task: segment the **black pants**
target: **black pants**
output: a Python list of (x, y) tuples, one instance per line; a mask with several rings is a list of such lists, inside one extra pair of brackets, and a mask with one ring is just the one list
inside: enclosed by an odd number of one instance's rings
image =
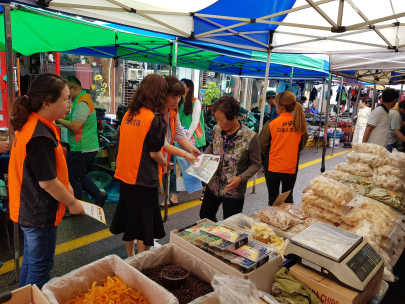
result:
[(293, 203), (293, 188), (294, 188), (297, 176), (297, 173), (293, 174), (282, 173), (278, 173), (265, 170), (265, 175), (266, 183), (268, 191), (268, 195), (269, 205), (272, 206), (280, 193), (280, 182), (282, 187), (282, 193), (292, 190), (290, 194), (286, 199), (285, 203)]
[(223, 204), (223, 218), (225, 219), (231, 216), (242, 212), (244, 203), (244, 197), (235, 199), (231, 198), (219, 197), (212, 193), (208, 186), (205, 191), (204, 197), (200, 212), (200, 218), (202, 219), (206, 218), (217, 223), (217, 219), (216, 215), (220, 205)]

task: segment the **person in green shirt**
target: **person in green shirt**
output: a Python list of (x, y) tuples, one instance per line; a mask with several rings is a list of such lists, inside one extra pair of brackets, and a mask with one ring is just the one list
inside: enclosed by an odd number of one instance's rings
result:
[(96, 205), (103, 207), (108, 195), (100, 190), (91, 179), (87, 176), (86, 171), (87, 166), (92, 162), (98, 152), (99, 148), (97, 125), (97, 117), (94, 105), (89, 94), (82, 88), (81, 83), (75, 76), (68, 76), (67, 78), (71, 98), (74, 100), (72, 105), (71, 112), (64, 119), (57, 120), (56, 123), (60, 124), (68, 129), (68, 139), (70, 147), (70, 151), (67, 155), (66, 159), (69, 173), (69, 180), (74, 191), (75, 198), (81, 200), (83, 190), (91, 196), (95, 201)]

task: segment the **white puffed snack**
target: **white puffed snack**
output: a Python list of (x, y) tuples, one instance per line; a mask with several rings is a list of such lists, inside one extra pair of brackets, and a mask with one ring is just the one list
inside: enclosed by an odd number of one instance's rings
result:
[(391, 190), (396, 192), (400, 191), (402, 192), (403, 191), (404, 183), (401, 179), (395, 176), (375, 175), (371, 178), (371, 179), (373, 183), (376, 187), (380, 187), (387, 190)]
[(387, 158), (391, 157), (390, 156), (390, 152), (384, 147), (379, 145), (367, 143), (355, 143), (352, 145), (354, 152), (374, 154), (380, 157)]
[(352, 152), (345, 156), (349, 162), (350, 163), (361, 163), (366, 164), (372, 167), (377, 167), (384, 166), (386, 163), (386, 159), (380, 156), (379, 156), (372, 154), (366, 153)]
[(390, 207), (384, 204), (373, 199), (361, 196), (357, 196), (359, 197), (356, 197), (356, 201), (360, 201), (362, 202), (360, 207), (359, 208), (372, 211), (380, 214), (384, 216), (388, 220), (390, 220), (394, 222), (401, 220), (402, 216), (402, 215), (396, 212)]
[(348, 230), (358, 235), (363, 236), (364, 240), (368, 241), (368, 242), (378, 253), (381, 249), (382, 235), (381, 229), (377, 226), (373, 225), (369, 221), (365, 220), (362, 220), (358, 225)]
[(357, 194), (355, 191), (344, 185), (334, 180), (327, 178), (323, 176), (318, 176), (310, 181), (311, 188), (313, 192), (319, 196), (327, 198), (329, 201), (334, 203), (338, 205), (347, 205)]
[(304, 194), (303, 194), (302, 198), (303, 202), (309, 204), (317, 206), (329, 211), (339, 216), (343, 214), (349, 207), (342, 205), (337, 205), (325, 198), (315, 194), (312, 190), (311, 190)]
[(331, 170), (333, 171), (329, 171), (322, 173), (323, 176), (340, 182), (344, 182), (352, 177), (356, 177), (355, 176), (349, 173), (341, 171)]
[(404, 168), (405, 166), (405, 154), (401, 152), (398, 152), (395, 148), (394, 150), (390, 155), (390, 159), (397, 164), (398, 164), (398, 167)]
[(381, 230), (382, 234), (385, 236), (389, 236), (393, 229), (394, 225), (392, 221), (386, 219), (384, 215), (378, 213), (371, 210), (364, 209), (358, 208), (352, 208), (341, 217), (343, 221), (349, 225), (353, 226), (357, 226), (362, 221), (366, 219), (373, 225), (378, 226)]
[(400, 168), (396, 166), (388, 165), (383, 165), (385, 166), (378, 167), (373, 170), (375, 175), (395, 176), (401, 179), (403, 179), (405, 176), (405, 171)]
[(302, 202), (299, 206), (306, 212), (314, 216), (325, 219), (333, 223), (337, 223), (341, 220), (340, 216), (333, 213), (320, 207)]
[(365, 177), (369, 177), (373, 176), (373, 171), (371, 167), (369, 165), (361, 163), (348, 163), (344, 162), (346, 163), (341, 163), (335, 166), (334, 170), (349, 173), (356, 176)]

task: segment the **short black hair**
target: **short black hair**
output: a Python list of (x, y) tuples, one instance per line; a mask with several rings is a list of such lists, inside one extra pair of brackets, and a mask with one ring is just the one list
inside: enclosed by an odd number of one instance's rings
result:
[(81, 88), (82, 88), (80, 80), (77, 77), (73, 76), (67, 76), (66, 79), (69, 83), (70, 84), (77, 86)]
[(306, 101), (307, 99), (307, 97), (306, 96), (302, 96), (300, 100), (302, 101)]
[(220, 111), (224, 113), (227, 120), (232, 120), (236, 117), (237, 117), (240, 111), (240, 105), (236, 99), (230, 96), (222, 96), (224, 97), (220, 97), (217, 101), (216, 100), (213, 106), (213, 112)]
[(386, 89), (382, 94), (382, 102), (385, 103), (390, 103), (398, 99), (399, 97), (399, 93), (394, 89)]

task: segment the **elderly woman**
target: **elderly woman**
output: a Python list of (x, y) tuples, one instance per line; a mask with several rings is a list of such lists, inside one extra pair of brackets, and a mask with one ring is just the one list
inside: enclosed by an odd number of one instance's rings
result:
[(246, 190), (248, 181), (261, 167), (261, 153), (256, 133), (240, 123), (237, 118), (240, 110), (240, 105), (233, 97), (225, 96), (218, 99), (213, 106), (213, 111), (218, 124), (213, 128), (213, 140), (209, 147), (205, 150), (205, 154), (221, 155), (220, 163), (217, 171), (209, 183), (206, 190), (200, 212), (200, 219), (206, 218), (214, 221), (218, 221), (216, 215), (220, 205), (223, 204), (223, 215), (224, 219), (242, 212), (244, 203), (244, 197)]

